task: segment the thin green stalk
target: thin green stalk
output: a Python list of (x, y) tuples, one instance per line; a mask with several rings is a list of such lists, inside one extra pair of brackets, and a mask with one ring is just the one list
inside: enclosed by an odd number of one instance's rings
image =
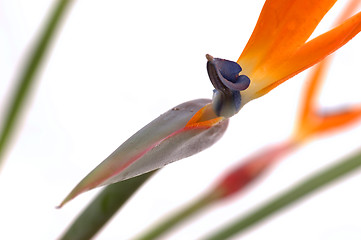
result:
[(305, 197), (311, 193), (350, 173), (361, 167), (361, 151), (359, 153), (327, 168), (319, 173), (313, 175), (291, 189), (281, 194), (277, 197), (255, 210), (244, 216), (237, 219), (232, 223), (218, 231), (205, 237), (206, 240), (223, 240), (240, 233), (276, 212), (297, 201)]
[(123, 181), (107, 186), (86, 208), (76, 219), (69, 228), (63, 235), (60, 239), (63, 240), (84, 240), (92, 238), (104, 225), (134, 193), (149, 177), (153, 175), (157, 171), (153, 171), (148, 173)]
[(0, 142), (0, 166), (7, 146), (9, 144), (9, 140), (19, 118), (19, 114), (21, 111), (30, 89), (34, 84), (35, 76), (44, 57), (49, 48), (50, 43), (54, 36), (54, 34), (62, 18), (65, 14), (67, 8), (71, 2), (71, 0), (58, 0), (45, 26), (28, 57), (25, 63), (25, 65), (16, 82), (17, 86), (8, 106), (1, 129)]
[(135, 238), (135, 240), (149, 240), (156, 239), (165, 233), (173, 228), (178, 224), (196, 213), (198, 213), (206, 207), (210, 205), (210, 204), (215, 201), (217, 196), (213, 194), (209, 194), (200, 198), (193, 202), (188, 206), (175, 213), (169, 217), (164, 221), (160, 222), (160, 224), (152, 227), (142, 235), (138, 237)]

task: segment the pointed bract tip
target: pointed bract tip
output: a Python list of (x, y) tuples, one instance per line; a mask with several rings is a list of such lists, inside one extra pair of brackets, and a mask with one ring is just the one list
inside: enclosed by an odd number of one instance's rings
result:
[(60, 209), (71, 199), (68, 199), (68, 197), (64, 199), (59, 205), (55, 206), (56, 209)]

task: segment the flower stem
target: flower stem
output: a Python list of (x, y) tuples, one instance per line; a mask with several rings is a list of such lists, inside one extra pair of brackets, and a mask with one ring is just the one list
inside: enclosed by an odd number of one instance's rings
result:
[(216, 194), (210, 193), (200, 198), (193, 202), (189, 205), (181, 209), (169, 217), (166, 218), (165, 221), (161, 221), (158, 225), (151, 227), (150, 229), (140, 236), (135, 238), (135, 240), (147, 240), (156, 239), (165, 233), (173, 228), (178, 224), (194, 214), (199, 212), (211, 204), (218, 198)]
[(360, 152), (346, 159), (329, 167), (324, 170), (317, 173), (303, 181), (291, 189), (281, 194), (250, 213), (237, 219), (232, 223), (226, 226), (221, 230), (209, 235), (202, 239), (213, 240), (220, 240), (227, 239), (233, 235), (241, 233), (250, 227), (280, 210), (300, 200), (316, 190), (318, 190), (338, 179), (354, 171), (361, 166), (361, 152)]

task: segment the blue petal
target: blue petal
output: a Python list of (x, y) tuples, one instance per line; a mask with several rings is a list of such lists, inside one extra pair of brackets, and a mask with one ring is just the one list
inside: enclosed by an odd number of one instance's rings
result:
[(239, 75), (241, 76), (238, 76), (236, 81), (235, 83), (238, 87), (237, 86), (237, 90), (241, 91), (246, 89), (248, 88), (250, 84), (250, 80), (248, 76), (244, 75)]
[(238, 74), (242, 71), (242, 69), (240, 65), (238, 63), (224, 59), (215, 58), (214, 60), (217, 66), (217, 67), (224, 78), (234, 83), (236, 82)]

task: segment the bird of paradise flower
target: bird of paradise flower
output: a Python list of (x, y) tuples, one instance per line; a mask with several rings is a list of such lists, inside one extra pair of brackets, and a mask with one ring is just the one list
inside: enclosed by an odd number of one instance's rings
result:
[[(155, 239), (159, 237), (187, 218), (196, 214), (205, 208), (211, 205), (233, 197), (238, 194), (242, 193), (256, 180), (286, 155), (312, 139), (320, 135), (327, 135), (350, 125), (361, 118), (361, 106), (359, 105), (345, 107), (341, 110), (329, 111), (324, 115), (316, 103), (318, 93), (329, 63), (329, 57), (315, 66), (306, 85), (299, 115), (295, 130), (291, 137), (285, 141), (262, 149), (255, 154), (247, 158), (239, 164), (234, 166), (220, 178), (216, 182), (207, 192), (187, 207), (179, 210), (172, 215), (163, 220), (135, 239)], [(349, 16), (360, 0), (355, 0), (350, 2), (348, 6), (340, 18), (343, 19)]]
[(222, 136), (228, 125), (228, 119), (239, 111), (246, 103), (267, 93), (288, 79), (318, 62), (345, 44), (361, 30), (361, 12), (355, 15), (331, 30), (311, 40), (308, 40), (318, 24), (336, 1), (324, 0), (301, 1), (267, 0), (264, 5), (256, 26), (245, 48), (237, 62), (220, 59), (207, 55), (207, 70), (212, 83), (215, 88), (212, 101), (206, 100), (197, 100), (188, 102), (175, 107), (139, 131), (123, 144), (88, 175), (76, 186), (60, 205), (60, 207), (79, 194), (96, 187), (124, 180), (159, 168), (169, 163), (194, 154), (212, 145)]

